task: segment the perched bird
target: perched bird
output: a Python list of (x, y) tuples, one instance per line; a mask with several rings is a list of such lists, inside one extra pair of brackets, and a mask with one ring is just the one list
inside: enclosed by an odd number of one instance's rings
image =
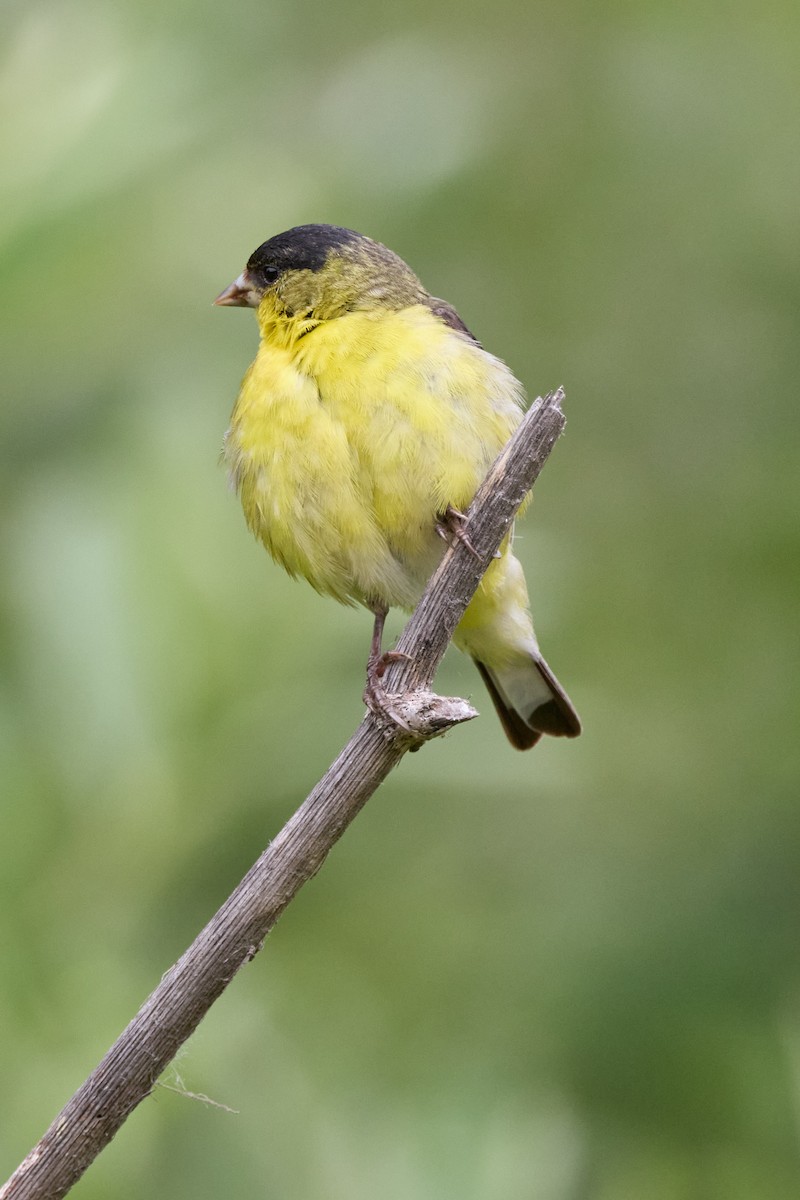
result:
[[(327, 225), (304, 225), (274, 236), (254, 250), (243, 271), (214, 303), (255, 308), (261, 336), (259, 350), (242, 383), (225, 440), (224, 456), (251, 530), (289, 574), (304, 576), (318, 592), (371, 609), (375, 618), (366, 699), (379, 702), (381, 674), (390, 655), (381, 655), (382, 627), (389, 607), (413, 608), (444, 551), (441, 535), (463, 537), (462, 516), (493, 460), (521, 419), (523, 389), (505, 364), (484, 350), (449, 304), (430, 295), (406, 263), (386, 247), (354, 231)], [(510, 741), (519, 749), (530, 748), (545, 734), (574, 737), (582, 730), (577, 713), (539, 651), (530, 616), (525, 578), (508, 539), (490, 566), (452, 639), (476, 661)]]

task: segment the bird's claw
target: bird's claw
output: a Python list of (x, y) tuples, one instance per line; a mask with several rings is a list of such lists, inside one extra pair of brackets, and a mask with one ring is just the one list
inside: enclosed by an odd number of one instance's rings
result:
[(374, 662), (369, 664), (367, 674), (369, 683), (371, 679), (378, 680), (382, 679), (389, 665), (395, 662), (403, 661), (412, 662), (411, 656), (403, 652), (391, 650), (382, 653)]
[(436, 531), (452, 548), (457, 543), (462, 544), (476, 559), (480, 557), (464, 528), (467, 518), (465, 514), (451, 505), (448, 505), (436, 524)]
[(383, 653), (370, 660), (367, 667), (367, 682), (363, 695), (363, 699), (369, 710), (377, 717), (386, 719), (406, 732), (413, 732), (405, 719), (401, 717), (392, 702), (392, 698), (383, 685), (382, 680), (389, 665), (399, 661), (412, 661), (411, 657), (403, 652), (391, 650)]

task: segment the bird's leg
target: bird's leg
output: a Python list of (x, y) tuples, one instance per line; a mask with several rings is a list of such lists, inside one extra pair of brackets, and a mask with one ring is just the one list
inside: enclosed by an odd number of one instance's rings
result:
[(464, 528), (465, 523), (467, 519), (465, 514), (449, 504), (439, 517), (436, 524), (436, 531), (452, 548), (456, 542), (460, 542), (476, 558), (480, 557), (468, 536)]
[(382, 676), (385, 671), (385, 667), (378, 673), (378, 669), (382, 656), (381, 650), (383, 631), (388, 609), (377, 607), (372, 609), (374, 616), (374, 623), (370, 649), (367, 666), (367, 677), (369, 682), (371, 677), (378, 678)]
[(377, 715), (388, 716), (394, 723), (407, 730), (408, 726), (394, 711), (382, 682), (387, 667), (393, 662), (405, 660), (410, 662), (410, 655), (396, 651), (382, 652), (381, 648), (383, 631), (388, 609), (382, 606), (370, 606), (374, 614), (374, 624), (367, 666), (367, 681), (363, 698), (369, 709)]
[(369, 656), (367, 666), (367, 673), (368, 685), (381, 680), (387, 668), (391, 663), (399, 661), (411, 661), (410, 656), (402, 652), (391, 650), (383, 653), (381, 649), (383, 631), (388, 609), (381, 606), (372, 607), (374, 618), (374, 623)]

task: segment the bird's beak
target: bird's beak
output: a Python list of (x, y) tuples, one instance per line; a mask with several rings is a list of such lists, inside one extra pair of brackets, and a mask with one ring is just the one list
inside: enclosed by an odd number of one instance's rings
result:
[(252, 307), (257, 308), (262, 297), (262, 293), (254, 285), (247, 271), (243, 271), (233, 282), (217, 296), (213, 303), (219, 306), (229, 306)]

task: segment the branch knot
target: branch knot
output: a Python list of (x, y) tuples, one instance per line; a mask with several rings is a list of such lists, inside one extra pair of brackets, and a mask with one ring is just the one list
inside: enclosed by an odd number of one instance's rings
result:
[(385, 738), (400, 747), (414, 751), (419, 749), (425, 742), (442, 735), (458, 725), (473, 719), (479, 715), (476, 709), (464, 699), (456, 697), (443, 697), (427, 689), (423, 688), (397, 693), (387, 693), (385, 697), (386, 702), (380, 713), (373, 713)]

